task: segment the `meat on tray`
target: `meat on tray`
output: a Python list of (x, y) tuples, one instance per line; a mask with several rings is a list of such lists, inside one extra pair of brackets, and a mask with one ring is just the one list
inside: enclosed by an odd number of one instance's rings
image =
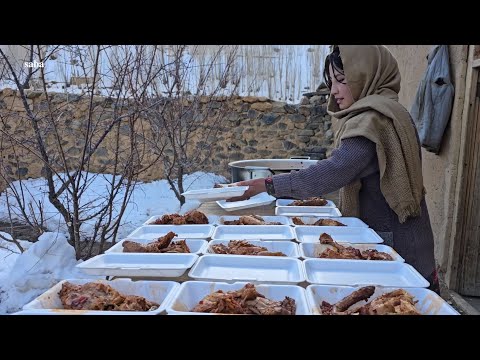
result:
[(316, 254), (316, 257), (322, 258), (337, 259), (344, 259), (367, 260), (386, 260), (393, 261), (394, 259), (390, 254), (373, 249), (369, 249), (361, 251), (359, 249), (349, 246), (343, 246), (333, 240), (329, 234), (323, 233), (320, 236), (320, 243), (332, 246), (332, 247), (325, 250), (319, 254)]
[(152, 311), (158, 308), (159, 304), (147, 300), (143, 297), (134, 295), (123, 295), (109, 285), (102, 283), (90, 282), (83, 285), (75, 285), (69, 282), (65, 282), (62, 286), (62, 288), (58, 294), (62, 303), (64, 309), (79, 310), (122, 311)]
[(160, 218), (157, 219), (153, 222), (149, 225), (172, 225), (195, 224), (209, 224), (208, 218), (205, 214), (201, 212), (196, 210), (188, 211), (185, 215), (173, 214), (168, 214), (164, 215)]
[(227, 246), (223, 244), (218, 244), (212, 245), (212, 249), (214, 253), (219, 254), (244, 255), (267, 256), (286, 256), (286, 254), (279, 252), (270, 252), (266, 247), (254, 245), (244, 240), (230, 240)]
[(402, 289), (398, 289), (382, 295), (362, 306), (350, 309), (350, 307), (359, 302), (364, 300), (368, 300), (375, 291), (375, 286), (368, 286), (360, 288), (333, 305), (323, 300), (320, 308), (322, 315), (421, 315), (414, 305), (419, 301), (414, 301), (414, 297), (406, 291)]
[(240, 216), (238, 220), (226, 221), (223, 222), (224, 225), (281, 225), (281, 223), (279, 222), (266, 222), (261, 216), (255, 215), (248, 215), (244, 216)]
[(186, 243), (186, 240), (179, 240), (172, 242), (172, 239), (178, 235), (170, 230), (165, 236), (161, 237), (154, 241), (147, 244), (143, 244), (129, 240), (125, 240), (122, 244), (123, 248), (123, 252), (138, 253), (190, 253), (190, 249)]
[(191, 311), (196, 312), (212, 313), (235, 314), (276, 315), (295, 315), (296, 311), (296, 305), (295, 300), (286, 296), (283, 301), (275, 301), (268, 299), (263, 295), (258, 292), (253, 284), (248, 283), (241, 289), (234, 291), (223, 292), (221, 289), (204, 297)]
[(327, 200), (323, 198), (319, 197), (311, 197), (304, 200), (296, 200), (289, 204), (287, 205), (290, 206), (323, 206), (328, 204)]
[[(331, 219), (319, 219), (314, 223), (309, 226), (346, 226), (346, 225), (338, 221)], [(295, 225), (307, 225), (298, 217), (293, 217), (292, 220)]]

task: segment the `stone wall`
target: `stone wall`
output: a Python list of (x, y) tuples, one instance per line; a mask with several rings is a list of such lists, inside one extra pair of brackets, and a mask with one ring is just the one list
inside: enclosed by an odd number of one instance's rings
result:
[[(209, 106), (215, 108), (221, 105), (227, 107), (228, 111), (221, 123), (217, 138), (192, 140), (191, 151), (196, 151), (202, 142), (210, 142), (215, 143), (211, 155), (199, 170), (215, 172), (230, 178), (229, 162), (239, 160), (266, 158), (288, 158), (294, 156), (309, 156), (313, 159), (323, 159), (330, 150), (333, 139), (330, 117), (326, 113), (325, 97), (321, 95), (303, 99), (301, 104), (295, 105), (272, 101), (264, 97), (238, 97), (234, 99), (217, 98), (209, 102), (207, 98), (201, 99), (202, 106)], [(44, 165), (37, 156), (27, 151), (17, 143), (10, 141), (6, 134), (10, 134), (33, 146), (34, 133), (21, 100), (15, 90), (5, 89), (0, 92), (0, 111), (2, 132), (0, 134), (0, 160), (3, 164), (2, 168), (11, 180), (22, 178), (37, 178), (44, 174)], [(113, 111), (111, 98), (94, 97), (92, 108), (89, 104), (90, 99), (76, 95), (56, 94), (51, 93), (51, 103), (55, 105), (55, 111), (61, 142), (64, 147), (66, 161), (73, 165), (82, 155), (84, 141), (85, 123), (90, 109), (97, 125), (101, 128), (111, 121)], [(93, 157), (90, 172), (112, 172), (113, 156), (119, 154), (114, 145), (115, 137), (109, 136)], [(49, 110), (45, 95), (39, 92), (29, 92), (27, 102), (37, 116), (47, 115)], [(162, 162), (160, 161), (142, 175), (141, 179), (147, 181), (164, 178)], [(44, 128), (47, 134), (46, 141), (52, 151), (58, 148), (55, 145), (56, 138), (52, 129)], [(147, 134), (151, 131), (147, 121), (140, 119), (137, 130)], [(128, 123), (118, 127), (123, 141), (128, 140)], [(51, 154), (55, 162), (61, 163), (62, 159), (59, 153)], [(147, 149), (143, 155), (146, 161), (150, 161), (152, 155)], [(49, 126), (39, 121), (40, 126)]]

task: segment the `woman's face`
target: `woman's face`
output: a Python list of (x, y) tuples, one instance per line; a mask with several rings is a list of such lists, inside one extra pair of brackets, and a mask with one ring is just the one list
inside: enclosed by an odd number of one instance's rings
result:
[(347, 80), (344, 74), (341, 74), (330, 65), (329, 72), (330, 70), (330, 76), (332, 83), (330, 94), (334, 97), (340, 110), (347, 109), (355, 102), (351, 93), (350, 89), (347, 84)]

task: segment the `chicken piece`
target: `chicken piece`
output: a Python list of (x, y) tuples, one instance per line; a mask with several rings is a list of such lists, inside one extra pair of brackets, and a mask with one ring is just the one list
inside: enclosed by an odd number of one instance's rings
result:
[(398, 289), (380, 296), (364, 306), (358, 309), (359, 315), (391, 315), (395, 314), (408, 315), (422, 315), (415, 307), (416, 302), (413, 297), (406, 291), (402, 289)]
[(320, 219), (314, 223), (313, 226), (346, 226), (346, 225), (338, 221), (331, 219)]
[(349, 307), (355, 304), (360, 301), (365, 300), (372, 296), (375, 291), (375, 286), (367, 286), (359, 289), (353, 292), (341, 300), (334, 304), (331, 304), (323, 300), (320, 308), (323, 315), (347, 315), (353, 313), (351, 310), (349, 311)]
[(187, 224), (187, 221), (185, 217), (184, 216), (180, 216), (175, 218), (171, 221), (172, 226), (173, 225), (183, 225)]
[(223, 222), (223, 225), (242, 225), (239, 219), (237, 220), (228, 221), (228, 220)]
[(296, 200), (289, 204), (288, 206), (322, 206), (327, 205), (328, 201), (323, 198), (319, 197), (312, 197), (304, 200)]
[(181, 215), (174, 213), (176, 214), (167, 214), (163, 215), (160, 219), (156, 219), (153, 223), (149, 223), (152, 225), (158, 225), (173, 224), (174, 219), (183, 217)]
[(393, 257), (389, 254), (385, 252), (381, 252), (375, 249), (368, 249), (361, 252), (362, 258), (365, 260), (381, 260), (394, 261)]
[(318, 255), (319, 258), (342, 259), (359, 259), (359, 260), (363, 259), (360, 250), (352, 247), (345, 247), (334, 241), (329, 234), (323, 233), (320, 236), (320, 240), (321, 244), (324, 244), (333, 246), (333, 249), (327, 249)]
[(260, 246), (256, 246), (244, 240), (232, 240), (228, 242), (228, 246), (221, 244), (212, 245), (212, 249), (214, 253), (221, 254), (244, 255), (267, 256), (287, 256), (280, 252), (270, 252), (266, 247)]
[(248, 282), (242, 289), (234, 291), (224, 292), (220, 290), (204, 297), (191, 311), (198, 312), (236, 314), (280, 315), (294, 315), (296, 311), (296, 307), (295, 300), (287, 297), (282, 301), (274, 301), (267, 299), (262, 294), (258, 293), (254, 285)]
[(209, 224), (208, 218), (205, 214), (201, 212), (196, 210), (193, 210), (188, 212), (184, 215), (185, 219), (188, 224)]
[(142, 297), (133, 295), (124, 296), (107, 284), (91, 282), (83, 285), (75, 285), (67, 282), (62, 285), (59, 295), (62, 304), (65, 309), (82, 310), (100, 310), (123, 311), (146, 311), (158, 309), (159, 304), (149, 301)]
[(123, 248), (123, 252), (131, 252), (152, 253), (156, 253), (163, 252), (160, 250), (167, 248), (172, 240), (177, 234), (171, 231), (164, 235), (166, 236), (161, 237), (155, 241), (144, 245), (136, 242), (126, 240), (122, 244)]
[(259, 216), (257, 217), (250, 215), (246, 216), (240, 216), (240, 218), (239, 220), (242, 225), (265, 225), (265, 221), (260, 217)]
[(292, 220), (292, 222), (296, 225), (307, 225), (298, 217), (293, 217)]
[(282, 301), (274, 301), (264, 298), (260, 298), (258, 296), (255, 300), (251, 300), (246, 302), (246, 306), (251, 313), (259, 315), (295, 315), (296, 311), (296, 307), (295, 300), (291, 298), (287, 297)]
[(181, 240), (173, 242), (166, 248), (160, 250), (161, 253), (189, 253), (191, 252), (187, 244), (186, 245), (186, 240)]

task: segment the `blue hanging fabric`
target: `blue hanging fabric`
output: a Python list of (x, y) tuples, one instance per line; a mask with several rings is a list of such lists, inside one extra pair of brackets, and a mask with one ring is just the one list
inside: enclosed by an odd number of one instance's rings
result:
[(439, 152), (444, 132), (450, 118), (454, 96), (454, 87), (451, 81), (449, 57), (448, 45), (436, 45), (428, 56), (428, 65), (425, 74), (418, 87), (414, 103), (411, 109), (411, 114), (417, 128), (421, 144), (426, 150), (438, 154)]

